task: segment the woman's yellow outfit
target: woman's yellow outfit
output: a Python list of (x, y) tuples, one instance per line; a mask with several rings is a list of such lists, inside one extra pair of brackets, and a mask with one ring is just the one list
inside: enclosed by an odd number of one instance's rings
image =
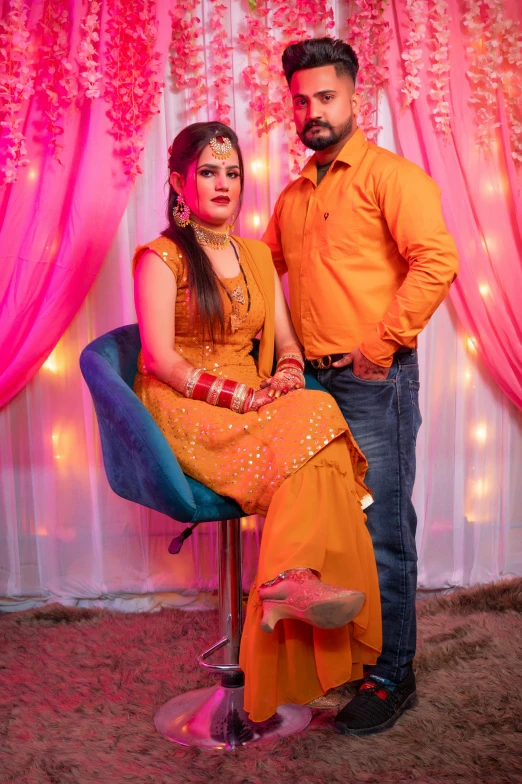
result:
[[(235, 499), (246, 513), (266, 516), (256, 581), (250, 594), (239, 659), (245, 674), (245, 707), (254, 721), (263, 721), (275, 713), (278, 704), (308, 702), (331, 688), (362, 676), (362, 666), (374, 664), (381, 649), (381, 614), (376, 564), (360, 501), (368, 492), (363, 482), (367, 464), (333, 398), (321, 391), (296, 390), (257, 411), (242, 415), (185, 397), (148, 373), (140, 355), (134, 391), (149, 410), (171, 446), (183, 471), (218, 493)], [(274, 269), (269, 249), (261, 242), (234, 237), (248, 287), (241, 310), (242, 323), (234, 333), (228, 327), (222, 343), (202, 342), (189, 319), (188, 271), (182, 254), (172, 241), (162, 237), (136, 249), (133, 267), (145, 249), (154, 250), (176, 277), (175, 350), (195, 366), (259, 389), (261, 381), (271, 375), (274, 353), (275, 311)], [(257, 588), (285, 570), (304, 566), (317, 571), (324, 583), (364, 592), (367, 600), (353, 622), (339, 629), (323, 630), (295, 620), (280, 621), (271, 635), (260, 629), (262, 610)], [(230, 292), (246, 282), (242, 275), (220, 281)], [(262, 330), (257, 366), (252, 356), (253, 338)], [(230, 298), (223, 292), (225, 322), (228, 326), (232, 310)]]

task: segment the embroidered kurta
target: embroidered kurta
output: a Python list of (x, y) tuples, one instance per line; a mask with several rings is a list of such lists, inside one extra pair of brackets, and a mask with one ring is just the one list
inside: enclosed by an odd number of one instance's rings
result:
[[(235, 499), (247, 514), (265, 515), (272, 496), (283, 481), (339, 434), (347, 432), (356, 476), (360, 480), (361, 496), (367, 492), (361, 483), (367, 464), (351, 435), (343, 416), (333, 399), (323, 391), (299, 390), (280, 398), (259, 411), (241, 415), (224, 408), (213, 407), (202, 401), (190, 400), (147, 372), (140, 353), (134, 390), (152, 415), (171, 446), (183, 471), (218, 493)], [(246, 278), (250, 296), (239, 309), (243, 320), (236, 332), (227, 328), (223, 342), (201, 342), (198, 329), (190, 322), (188, 276), (183, 256), (172, 241), (162, 237), (136, 249), (134, 266), (145, 249), (154, 250), (173, 272), (177, 286), (175, 313), (175, 350), (190, 363), (211, 373), (247, 384), (257, 390), (263, 378), (270, 374), (273, 356), (261, 339), (265, 368), (259, 368), (251, 354), (255, 337), (264, 327), (273, 299), (261, 290), (268, 288), (274, 274), (269, 251), (262, 242), (239, 240), (241, 262)], [(241, 272), (237, 277), (221, 280), (230, 291), (244, 281)], [(226, 325), (230, 323), (231, 305), (229, 298), (223, 292), (223, 306)]]

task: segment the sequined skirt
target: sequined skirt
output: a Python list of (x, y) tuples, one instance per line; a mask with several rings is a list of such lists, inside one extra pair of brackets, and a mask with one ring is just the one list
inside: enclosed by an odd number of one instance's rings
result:
[[(346, 433), (355, 476), (362, 482), (367, 467), (365, 459), (351, 436), (345, 420), (333, 398), (328, 393), (312, 390), (298, 390), (281, 397), (259, 411), (242, 415), (198, 401), (187, 399), (153, 376), (137, 373), (134, 390), (148, 409), (168, 441), (183, 471), (219, 494), (232, 498), (249, 514), (259, 514), (265, 516), (273, 494), (287, 477), (294, 473), (325, 446), (342, 433)], [(231, 376), (241, 382), (243, 374), (220, 368), (221, 374)], [(252, 384), (251, 371), (243, 381)]]

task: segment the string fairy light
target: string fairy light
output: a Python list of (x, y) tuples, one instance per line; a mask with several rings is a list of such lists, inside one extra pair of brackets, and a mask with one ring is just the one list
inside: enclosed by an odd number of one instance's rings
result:
[(47, 359), (43, 364), (42, 367), (47, 370), (54, 374), (59, 373), (59, 364), (57, 358), (57, 353), (55, 348), (51, 353)]
[(479, 498), (484, 498), (487, 494), (489, 489), (489, 485), (487, 479), (479, 479), (474, 482), (474, 494)]
[(476, 427), (475, 432), (475, 436), (476, 440), (480, 443), (484, 443), (487, 439), (487, 424), (481, 424)]
[(251, 169), (253, 174), (256, 175), (262, 172), (265, 168), (265, 164), (264, 160), (256, 159), (251, 162)]
[(466, 343), (468, 348), (471, 352), (476, 353), (477, 349), (476, 342), (477, 342), (475, 338), (471, 337), (467, 337), (467, 339)]

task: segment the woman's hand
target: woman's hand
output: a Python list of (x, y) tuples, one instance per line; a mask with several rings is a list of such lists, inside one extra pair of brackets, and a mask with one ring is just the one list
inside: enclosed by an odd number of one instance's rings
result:
[(268, 388), (264, 388), (259, 390), (255, 392), (249, 411), (257, 411), (263, 407), (269, 404), (274, 402), (274, 398), (269, 394), (270, 390)]
[(294, 390), (305, 388), (305, 382), (304, 375), (294, 372), (288, 372), (284, 370), (275, 373), (274, 376), (261, 382), (261, 388), (269, 390), (273, 399)]

